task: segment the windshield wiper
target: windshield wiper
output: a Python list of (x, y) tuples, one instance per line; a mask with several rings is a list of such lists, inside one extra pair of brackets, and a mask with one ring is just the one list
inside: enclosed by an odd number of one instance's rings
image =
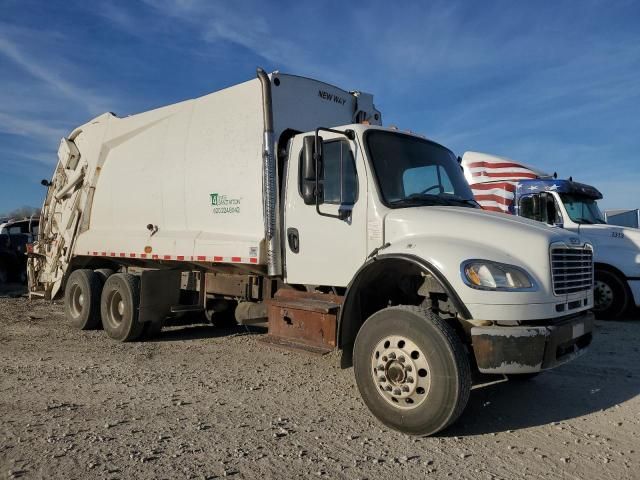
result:
[(388, 203), (391, 205), (397, 206), (404, 205), (428, 205), (449, 206), (466, 205), (475, 207), (479, 206), (475, 200), (465, 199), (455, 196), (444, 196), (429, 194), (414, 193), (405, 198), (396, 200)]
[(477, 201), (470, 199), (466, 199), (459, 197), (447, 197), (443, 199), (451, 202), (456, 202), (456, 203), (474, 207), (476, 208), (481, 206), (479, 204)]
[(580, 217), (575, 219), (576, 222), (586, 224), (593, 224), (595, 223), (587, 219)]
[(390, 205), (398, 206), (405, 205), (446, 205), (445, 199), (436, 195), (426, 194), (418, 194), (416, 193), (404, 198), (396, 200), (389, 202)]

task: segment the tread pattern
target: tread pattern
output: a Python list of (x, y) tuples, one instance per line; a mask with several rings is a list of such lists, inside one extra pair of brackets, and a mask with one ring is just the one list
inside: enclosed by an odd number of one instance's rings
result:
[(472, 380), (470, 366), (465, 348), (455, 331), (442, 319), (430, 310), (419, 306), (400, 305), (388, 308), (408, 311), (416, 313), (428, 319), (433, 323), (451, 346), (454, 354), (455, 363), (458, 370), (458, 386), (460, 393), (457, 403), (450, 418), (442, 428), (445, 429), (459, 418), (466, 406), (470, 395)]
[(108, 321), (103, 322), (105, 329), (111, 338), (123, 342), (133, 341), (139, 338), (142, 334), (144, 330), (144, 324), (138, 322), (138, 313), (140, 294), (139, 278), (134, 275), (123, 273), (111, 275), (105, 284), (102, 297), (101, 306), (104, 319), (108, 315), (107, 311), (105, 292), (108, 296), (110, 290), (114, 288), (120, 288), (120, 286), (112, 286), (112, 283), (121, 282), (125, 283), (122, 291), (123, 297), (130, 297), (132, 304), (132, 317), (127, 330), (118, 336), (113, 336), (109, 333), (110, 329), (107, 325)]
[(103, 284), (98, 275), (96, 275), (92, 269), (79, 269), (72, 272), (67, 281), (65, 291), (65, 315), (68, 320), (71, 318), (69, 300), (66, 293), (74, 283), (79, 284), (86, 289), (89, 296), (89, 305), (88, 316), (83, 325), (74, 325), (83, 330), (97, 329), (100, 325), (100, 299)]

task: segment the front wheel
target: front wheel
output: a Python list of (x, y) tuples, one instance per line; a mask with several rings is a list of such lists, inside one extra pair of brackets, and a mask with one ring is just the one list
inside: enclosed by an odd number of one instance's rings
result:
[(606, 270), (596, 270), (595, 275), (594, 298), (594, 313), (598, 319), (615, 319), (621, 316), (626, 310), (628, 306), (630, 296), (624, 281), (620, 279), (617, 275)]
[(387, 426), (404, 433), (414, 435), (431, 435), (447, 427), (457, 419), (464, 409), (468, 400), (471, 386), (471, 375), (469, 361), (464, 347), (454, 330), (444, 321), (429, 310), (411, 306), (398, 306), (384, 309), (369, 317), (359, 331), (354, 346), (354, 370), (357, 385), (364, 402), (375, 416)]

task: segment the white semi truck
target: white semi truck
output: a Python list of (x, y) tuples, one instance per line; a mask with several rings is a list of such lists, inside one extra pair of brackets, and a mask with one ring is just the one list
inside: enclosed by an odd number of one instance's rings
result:
[(563, 228), (577, 233), (594, 247), (595, 290), (594, 301), (594, 314), (600, 319), (616, 319), (625, 315), (631, 306), (640, 306), (640, 229), (608, 224), (596, 203), (604, 197), (595, 187), (568, 179), (558, 179), (556, 175), (550, 175), (514, 160), (478, 152), (466, 152), (462, 158), (461, 163), (476, 199), (484, 208), (498, 210)]
[[(452, 151), (421, 136), (383, 127), (371, 95), (343, 90), (315, 80), (275, 72), (269, 75), (258, 69), (258, 78), (205, 96), (122, 119), (108, 112), (75, 129), (60, 145), (59, 159), (44, 202), (39, 240), (32, 247), (29, 264), (30, 294), (51, 299), (63, 295), (68, 322), (82, 330), (102, 326), (109, 337), (119, 341), (132, 341), (158, 331), (167, 316), (190, 310), (206, 310), (214, 319), (226, 309), (242, 324), (268, 318), (268, 341), (323, 352), (339, 349), (342, 366), (353, 366), (360, 394), (374, 415), (386, 425), (409, 434), (430, 435), (446, 427), (460, 415), (468, 399), (473, 372), (527, 376), (559, 365), (582, 353), (592, 340), (592, 248), (575, 234), (528, 220), (479, 210)], [(567, 292), (562, 278), (578, 265), (583, 274), (580, 285)]]

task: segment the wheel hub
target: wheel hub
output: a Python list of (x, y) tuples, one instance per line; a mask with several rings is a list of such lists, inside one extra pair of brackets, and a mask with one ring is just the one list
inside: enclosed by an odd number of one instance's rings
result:
[(606, 283), (599, 280), (595, 282), (594, 291), (595, 302), (594, 309), (599, 311), (604, 310), (611, 306), (613, 302), (614, 296), (612, 288)]
[(379, 393), (385, 400), (396, 408), (409, 409), (417, 407), (426, 399), (430, 384), (429, 366), (423, 353), (414, 342), (404, 336), (390, 336), (381, 340), (376, 346), (372, 354), (371, 363), (373, 380), (377, 385)]
[(123, 298), (120, 292), (115, 291), (110, 293), (108, 300), (108, 320), (113, 327), (117, 327), (123, 321), (125, 310), (125, 303)]
[(385, 373), (387, 378), (389, 382), (395, 385), (402, 385), (404, 382), (407, 375), (405, 369), (401, 363), (395, 362), (390, 362), (386, 369)]
[(80, 286), (76, 284), (71, 287), (70, 304), (70, 312), (73, 318), (79, 318), (82, 314), (84, 303), (84, 295)]

